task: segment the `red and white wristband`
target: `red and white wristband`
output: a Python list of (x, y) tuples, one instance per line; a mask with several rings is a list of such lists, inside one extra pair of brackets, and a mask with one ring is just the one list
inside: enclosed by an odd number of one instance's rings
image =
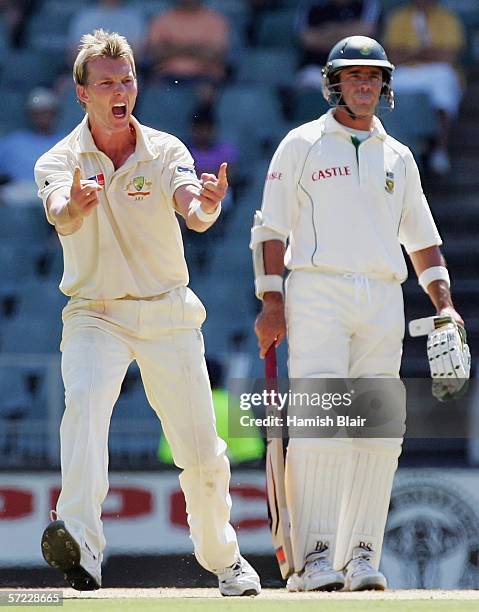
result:
[(442, 280), (446, 282), (449, 288), (450, 286), (450, 279), (448, 271), (446, 267), (442, 266), (435, 266), (428, 268), (421, 273), (418, 278), (418, 283), (427, 294), (427, 288), (430, 283), (437, 280)]

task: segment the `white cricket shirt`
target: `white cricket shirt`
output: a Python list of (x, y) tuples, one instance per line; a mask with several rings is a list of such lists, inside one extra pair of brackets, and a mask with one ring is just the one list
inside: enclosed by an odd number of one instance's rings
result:
[(265, 184), (262, 208), (264, 225), (290, 240), (284, 262), (289, 269), (314, 269), (342, 273), (349, 272), (367, 276), (402, 281), (407, 278), (407, 268), (400, 245), (403, 244), (408, 253), (442, 243), (423, 192), (416, 163), (409, 149), (387, 134), (379, 120), (375, 118), (370, 137), (356, 148), (347, 129), (334, 119), (333, 109), (320, 118), (292, 130), (281, 142), (271, 162)]
[(188, 273), (184, 255), (181, 233), (174, 207), (173, 194), (180, 185), (189, 184), (200, 185), (195, 172), (193, 159), (182, 142), (173, 136), (142, 125), (132, 117), (131, 122), (136, 131), (136, 150), (121, 167), (115, 170), (112, 161), (96, 147), (88, 126), (88, 116), (65, 138), (38, 159), (35, 168), (35, 177), (45, 208), (48, 196), (59, 187), (71, 187), (75, 165), (80, 165), (82, 179), (94, 179), (105, 187), (99, 193), (99, 204), (84, 220), (81, 228), (70, 236), (59, 236), (63, 249), (65, 271), (59, 288), (67, 295), (91, 299), (113, 299), (128, 296), (139, 298), (153, 297), (188, 283)]

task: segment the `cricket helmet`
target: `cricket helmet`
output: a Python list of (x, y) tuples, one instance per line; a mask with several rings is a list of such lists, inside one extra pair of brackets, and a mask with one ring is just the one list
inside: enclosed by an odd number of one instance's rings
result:
[(323, 95), (331, 106), (337, 106), (343, 103), (339, 83), (339, 73), (343, 68), (351, 66), (375, 66), (381, 68), (383, 73), (383, 86), (381, 94), (390, 110), (394, 109), (394, 96), (391, 85), (394, 66), (389, 60), (383, 47), (374, 39), (363, 36), (351, 36), (341, 40), (333, 46), (328, 56), (326, 64), (322, 70), (323, 80)]

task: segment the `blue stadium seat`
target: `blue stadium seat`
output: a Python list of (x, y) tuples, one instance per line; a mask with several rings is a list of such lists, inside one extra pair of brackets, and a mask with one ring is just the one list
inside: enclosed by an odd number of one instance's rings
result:
[(12, 49), (5, 55), (1, 65), (0, 80), (1, 86), (14, 90), (21, 93), (27, 94), (36, 86), (42, 86), (51, 87), (55, 80), (63, 63), (63, 58), (57, 53), (51, 51), (28, 48), (23, 49)]
[(194, 89), (186, 85), (171, 86), (157, 85), (150, 85), (143, 88), (139, 95), (135, 114), (141, 122), (153, 128), (173, 134), (181, 139), (186, 139), (190, 131), (190, 119), (196, 103)]
[(304, 89), (296, 92), (295, 97), (293, 120), (294, 124), (297, 125), (317, 119), (330, 108), (323, 95), (321, 90), (311, 89)]
[(246, 83), (250, 82), (265, 85), (289, 85), (293, 82), (296, 66), (296, 56), (293, 51), (275, 48), (250, 48), (244, 50), (241, 56), (237, 74), (237, 81)]
[(20, 286), (18, 293), (19, 298), (18, 317), (27, 317), (34, 316), (39, 312), (47, 313), (50, 319), (61, 317), (61, 311), (66, 304), (68, 299), (58, 288), (58, 282), (45, 280), (31, 279)]
[(257, 44), (261, 47), (296, 48), (297, 44), (297, 35), (295, 30), (296, 16), (296, 10), (284, 9), (273, 12), (264, 13), (260, 18), (260, 22), (258, 28)]
[(385, 113), (380, 118), (389, 134), (394, 137), (411, 148), (415, 154), (420, 154), (427, 140), (431, 138), (436, 134), (437, 124), (437, 118), (435, 113), (426, 94), (409, 94), (404, 93), (395, 95), (395, 107), (394, 111)]
[[(221, 136), (232, 140), (239, 145), (241, 161), (252, 164), (265, 153), (269, 156), (272, 148), (276, 146), (284, 134), (285, 126), (278, 98), (272, 89), (264, 86), (249, 86), (240, 84), (231, 86), (225, 88), (218, 102), (218, 116)], [(266, 142), (269, 146), (268, 151), (263, 150)]]
[[(26, 366), (8, 366), (2, 365), (0, 368), (0, 417), (5, 417), (14, 410), (22, 410), (26, 415), (29, 409), (32, 408), (35, 400), (35, 415), (37, 415), (40, 407), (36, 402), (40, 398), (44, 399), (45, 391), (45, 368)], [(31, 387), (34, 378), (35, 388)], [(46, 408), (43, 404), (42, 408)]]
[(73, 13), (81, 8), (77, 2), (64, 2), (63, 7), (58, 3), (47, 4), (34, 13), (29, 21), (27, 28), (27, 41), (28, 47), (38, 50), (46, 50), (55, 51), (63, 55), (67, 45), (67, 39), (69, 24)]
[(20, 207), (6, 206), (0, 207), (0, 241), (7, 240), (18, 242), (24, 241), (28, 246), (37, 245), (46, 245), (51, 235), (51, 227), (46, 220), (43, 209), (39, 200), (38, 206)]
[(56, 318), (50, 319), (47, 313), (39, 311), (35, 317), (17, 317), (3, 323), (0, 344), (0, 348), (3, 353), (29, 354), (58, 353), (61, 334), (61, 321)]
[(1, 113), (0, 114), (0, 136), (8, 133), (17, 129), (25, 127), (26, 123), (25, 107), (26, 97), (24, 93), (9, 88), (0, 84)]
[(14, 367), (0, 366), (0, 417), (7, 417), (16, 410), (21, 410), (27, 412), (30, 406), (30, 400), (25, 379), (25, 374), (22, 368)]
[(174, 5), (174, 0), (130, 0), (129, 4), (139, 9), (149, 18), (157, 15), (157, 14), (166, 10)]
[(77, 100), (75, 89), (72, 82), (65, 90), (60, 97), (59, 105), (60, 107), (60, 112), (57, 130), (66, 134), (73, 130), (77, 124), (81, 122), (85, 114)]
[(0, 283), (2, 287), (2, 291), (16, 295), (19, 287), (27, 278), (33, 278), (36, 272), (36, 260), (38, 256), (38, 249), (35, 247), (31, 247), (27, 244), (15, 244), (0, 240), (0, 259), (1, 263), (0, 270)]

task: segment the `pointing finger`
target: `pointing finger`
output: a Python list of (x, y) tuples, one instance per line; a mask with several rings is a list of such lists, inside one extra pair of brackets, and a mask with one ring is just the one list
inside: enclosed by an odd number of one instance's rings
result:
[(227, 175), (227, 162), (223, 162), (220, 166), (218, 174), (218, 182), (220, 185), (225, 187), (228, 186)]
[(81, 170), (79, 166), (75, 166), (73, 178), (73, 185), (76, 189), (81, 187)]

